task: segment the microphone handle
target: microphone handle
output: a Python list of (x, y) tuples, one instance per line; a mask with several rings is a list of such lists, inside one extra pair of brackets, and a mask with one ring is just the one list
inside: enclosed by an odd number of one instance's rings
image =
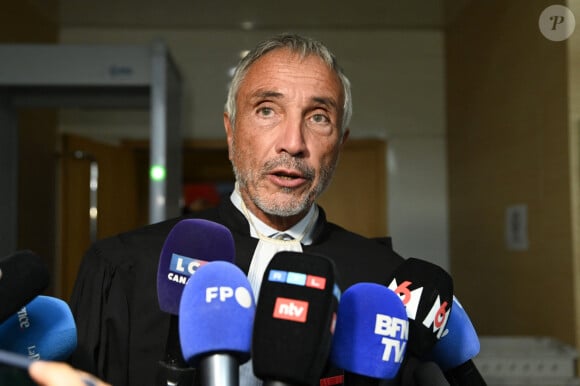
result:
[(343, 386), (378, 386), (381, 380), (374, 378), (354, 373), (348, 371), (344, 371), (344, 381)]
[(229, 354), (219, 353), (215, 354), (212, 354), (200, 360), (197, 366), (200, 378), (201, 386), (239, 386), (239, 362), (235, 357)]
[(266, 379), (263, 384), (263, 386), (299, 386), (292, 383), (289, 383), (281, 381), (279, 381), (271, 379)]
[(189, 366), (183, 358), (181, 351), (178, 329), (178, 316), (174, 315), (170, 315), (170, 321), (164, 359), (158, 362), (158, 367), (156, 377), (156, 386), (192, 386), (196, 384), (196, 369)]
[(276, 380), (264, 380), (263, 385), (264, 386), (297, 386), (299, 385), (290, 384), (282, 381)]
[(488, 386), (472, 360), (468, 360), (468, 361), (452, 369), (446, 371), (444, 374), (451, 386)]
[[(449, 380), (447, 380), (439, 366), (434, 362), (423, 362), (416, 367), (413, 374), (415, 382), (418, 386), (450, 386)], [(464, 384), (464, 386), (472, 386), (469, 384)]]
[(178, 367), (163, 361), (159, 361), (156, 381), (155, 386), (193, 386), (199, 384), (196, 380), (196, 369), (189, 367)]

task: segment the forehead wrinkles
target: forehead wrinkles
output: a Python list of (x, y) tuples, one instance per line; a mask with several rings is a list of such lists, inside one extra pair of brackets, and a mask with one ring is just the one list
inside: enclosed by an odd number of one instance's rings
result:
[(283, 97), (291, 92), (294, 85), (299, 85), (301, 90), (304, 85), (310, 85), (312, 89), (317, 91), (315, 95), (310, 96), (310, 99), (321, 101), (335, 100), (332, 105), (336, 107), (339, 102), (336, 98), (342, 99), (342, 88), (338, 77), (320, 58), (311, 55), (305, 57), (283, 50), (271, 52), (258, 60), (250, 67), (240, 86), (241, 93), (248, 97), (260, 96), (278, 98)]

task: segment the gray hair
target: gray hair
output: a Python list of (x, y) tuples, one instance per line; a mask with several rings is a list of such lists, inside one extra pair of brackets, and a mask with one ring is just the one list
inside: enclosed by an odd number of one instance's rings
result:
[(228, 90), (227, 100), (225, 106), (225, 112), (229, 114), (229, 119), (233, 127), (235, 127), (236, 107), (236, 98), (241, 84), (252, 64), (267, 53), (274, 50), (285, 48), (291, 50), (291, 52), (299, 54), (303, 58), (310, 55), (315, 55), (322, 59), (338, 76), (343, 88), (344, 100), (342, 123), (340, 128), (341, 132), (349, 124), (352, 113), (352, 99), (350, 82), (339, 65), (333, 53), (321, 42), (309, 38), (294, 34), (281, 34), (261, 42), (238, 63)]

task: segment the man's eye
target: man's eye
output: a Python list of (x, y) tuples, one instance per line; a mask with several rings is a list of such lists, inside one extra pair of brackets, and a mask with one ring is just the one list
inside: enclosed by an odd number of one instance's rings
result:
[(273, 111), (271, 108), (267, 107), (263, 107), (257, 110), (260, 115), (267, 116), (272, 115)]
[(317, 123), (325, 123), (329, 122), (329, 119), (324, 115), (320, 114), (316, 114), (312, 116), (313, 121)]

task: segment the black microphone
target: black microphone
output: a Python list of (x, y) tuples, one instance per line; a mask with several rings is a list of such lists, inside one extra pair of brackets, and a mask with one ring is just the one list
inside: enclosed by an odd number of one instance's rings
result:
[(221, 260), (233, 262), (235, 255), (234, 241), (230, 231), (223, 225), (203, 219), (186, 219), (177, 223), (172, 229), (165, 240), (160, 256), (157, 277), (157, 290), (160, 309), (170, 315), (170, 322), (164, 358), (158, 362), (157, 386), (189, 386), (193, 384), (195, 379), (195, 369), (186, 363), (181, 350), (179, 336), (179, 319), (180, 301), (184, 287), (190, 277), (200, 267), (210, 261)]
[(417, 386), (450, 386), (449, 382), (448, 382), (439, 366), (434, 362), (427, 361), (421, 363), (415, 368), (413, 373), (415, 382), (416, 382)]
[(408, 351), (420, 358), (430, 351), (444, 333), (453, 301), (453, 282), (451, 276), (439, 266), (421, 259), (409, 258), (402, 263), (394, 273), (392, 278), (388, 282), (388, 287), (399, 295), (405, 306), (410, 325)]
[(326, 367), (332, 340), (340, 291), (337, 284), (335, 266), (331, 260), (323, 256), (296, 252), (282, 251), (274, 255), (264, 274), (257, 303), (252, 342), (252, 364), (255, 375), (263, 380), (265, 386), (300, 385), (318, 385)]
[(49, 275), (47, 267), (43, 260), (37, 255), (29, 250), (22, 250), (0, 259), (0, 323), (4, 322), (46, 289), (49, 282)]

